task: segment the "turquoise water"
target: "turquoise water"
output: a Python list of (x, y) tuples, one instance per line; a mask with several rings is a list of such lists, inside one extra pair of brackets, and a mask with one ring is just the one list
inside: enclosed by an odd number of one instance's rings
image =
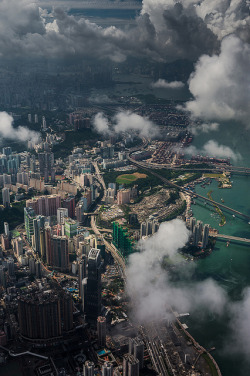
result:
[[(203, 280), (207, 278), (213, 278), (219, 285), (225, 289), (231, 301), (240, 300), (242, 291), (250, 285), (250, 244), (237, 243), (231, 242), (227, 248), (225, 241), (217, 240), (215, 249), (212, 254), (206, 258), (196, 261), (196, 267), (195, 278), (198, 280)], [(190, 332), (199, 342), (207, 348), (216, 347), (216, 351), (212, 354), (219, 364), (223, 376), (250, 375), (250, 365), (240, 353), (236, 355), (230, 354), (224, 350), (229, 343), (234, 346), (231, 339), (230, 317), (225, 314), (221, 318), (213, 316), (207, 317), (205, 321), (201, 321), (195, 317), (191, 317), (188, 321)], [(199, 185), (196, 186), (196, 192), (206, 197), (208, 191), (213, 190), (212, 196), (215, 201), (220, 202), (223, 198), (224, 204), (250, 216), (250, 196), (249, 192), (250, 182), (250, 176), (242, 176), (232, 175), (233, 187), (230, 189), (219, 189), (216, 180), (204, 188)], [(247, 220), (239, 217), (232, 217), (232, 214), (223, 211), (226, 217), (226, 225), (222, 227), (219, 226), (220, 218), (215, 212), (213, 207), (204, 204), (204, 200), (196, 200), (196, 205), (192, 205), (193, 215), (198, 219), (218, 229), (220, 233), (246, 238), (250, 238), (250, 225)], [(240, 164), (249, 165), (247, 158), (249, 151), (241, 147), (241, 152), (244, 157)], [(227, 139), (223, 138), (226, 144)]]

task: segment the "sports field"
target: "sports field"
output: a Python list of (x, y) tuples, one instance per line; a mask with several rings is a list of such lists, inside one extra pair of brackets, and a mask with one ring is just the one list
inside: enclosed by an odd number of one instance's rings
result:
[(134, 182), (138, 179), (146, 178), (147, 176), (146, 174), (142, 174), (137, 172), (136, 173), (130, 174), (119, 175), (116, 179), (116, 182), (119, 184), (129, 184)]

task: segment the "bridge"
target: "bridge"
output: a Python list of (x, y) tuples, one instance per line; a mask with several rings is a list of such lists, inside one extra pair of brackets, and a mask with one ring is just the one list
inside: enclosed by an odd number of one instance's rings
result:
[(231, 241), (241, 242), (250, 244), (250, 239), (248, 238), (244, 238), (238, 237), (222, 234), (218, 234), (220, 233), (213, 235), (211, 236), (214, 237), (219, 238)]
[(150, 168), (149, 166), (145, 166), (145, 164), (135, 161), (130, 157), (128, 156), (129, 161), (135, 165), (149, 171), (151, 174), (157, 177), (166, 184), (175, 188), (193, 197), (197, 197), (202, 199), (206, 202), (212, 204), (213, 206), (217, 206), (222, 208), (228, 211), (238, 215), (249, 221), (250, 221), (250, 216), (243, 213), (225, 205), (223, 203), (217, 202), (201, 195), (191, 191), (186, 188), (180, 186), (175, 183), (172, 182), (165, 178), (161, 175), (153, 171), (152, 172), (152, 167)]

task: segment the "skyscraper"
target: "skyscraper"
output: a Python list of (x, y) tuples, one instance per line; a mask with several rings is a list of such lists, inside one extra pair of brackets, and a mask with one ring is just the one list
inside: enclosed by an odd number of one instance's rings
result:
[(37, 291), (34, 291), (28, 295), (20, 296), (18, 300), (18, 312), (20, 332), (23, 337), (31, 339), (40, 339), (45, 340), (61, 336), (62, 332), (66, 332), (72, 329), (73, 325), (73, 311), (72, 298), (71, 296), (60, 291), (46, 293)]
[(88, 262), (88, 272), (87, 287), (85, 303), (85, 311), (87, 315), (87, 320), (94, 321), (96, 324), (97, 317), (100, 316), (101, 310), (101, 259), (100, 250), (93, 248), (89, 251)]
[(83, 376), (94, 376), (94, 363), (90, 361), (86, 361), (83, 367)]
[(45, 152), (41, 153), (38, 153), (38, 157), (39, 165), (40, 172), (42, 176), (46, 176), (45, 175), (46, 172), (49, 176), (51, 174), (51, 170), (53, 166), (54, 162), (54, 154), (49, 152)]
[(57, 211), (57, 223), (60, 224), (64, 224), (66, 216), (67, 218), (68, 216), (68, 209), (66, 208), (58, 208)]
[(101, 347), (105, 347), (106, 345), (106, 318), (102, 316), (99, 316), (97, 320), (97, 327), (98, 345)]
[(40, 232), (41, 230), (44, 226), (45, 221), (45, 217), (43, 216), (38, 216), (34, 219), (33, 220), (34, 237), (33, 240), (33, 247), (35, 251), (36, 252), (41, 256), (40, 236)]
[(144, 344), (142, 340), (137, 337), (135, 338), (130, 338), (129, 341), (129, 354), (135, 355), (134, 356), (135, 358), (139, 360), (139, 368), (141, 369), (143, 368), (144, 358)]
[(70, 218), (74, 218), (75, 214), (75, 198), (74, 196), (70, 196), (64, 200), (62, 206), (64, 207), (62, 208), (67, 208), (68, 210), (68, 215)]
[(139, 360), (133, 355), (129, 354), (125, 354), (123, 358), (123, 376), (139, 376)]
[(25, 209), (24, 207), (24, 219), (26, 234), (27, 234), (27, 238), (30, 244), (32, 241), (32, 237), (34, 234), (34, 228), (33, 221), (35, 218), (35, 214), (34, 210), (30, 207), (26, 207)]
[(10, 234), (9, 229), (9, 224), (6, 222), (4, 222), (4, 231), (5, 235), (9, 238)]
[(110, 362), (105, 362), (103, 366), (102, 367), (102, 376), (113, 376), (113, 364)]
[(206, 248), (207, 244), (208, 244), (209, 234), (209, 225), (207, 224), (205, 224), (203, 229), (202, 244), (202, 248)]
[(69, 238), (73, 238), (76, 234), (77, 236), (77, 231), (78, 223), (70, 218), (67, 218), (66, 217), (64, 226), (65, 230), (65, 235)]
[(10, 206), (10, 193), (9, 188), (3, 188), (2, 190), (2, 194), (3, 206), (6, 208)]
[(58, 268), (62, 271), (67, 271), (69, 268), (69, 262), (68, 241), (66, 237), (67, 236), (60, 236), (52, 235), (51, 240), (51, 253), (52, 255), (51, 266)]

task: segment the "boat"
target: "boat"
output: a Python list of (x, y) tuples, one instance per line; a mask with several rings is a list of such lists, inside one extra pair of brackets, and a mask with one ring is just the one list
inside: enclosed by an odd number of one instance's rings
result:
[(235, 215), (233, 213), (232, 217), (235, 218)]
[(224, 203), (224, 199), (222, 198), (221, 197), (221, 202)]

